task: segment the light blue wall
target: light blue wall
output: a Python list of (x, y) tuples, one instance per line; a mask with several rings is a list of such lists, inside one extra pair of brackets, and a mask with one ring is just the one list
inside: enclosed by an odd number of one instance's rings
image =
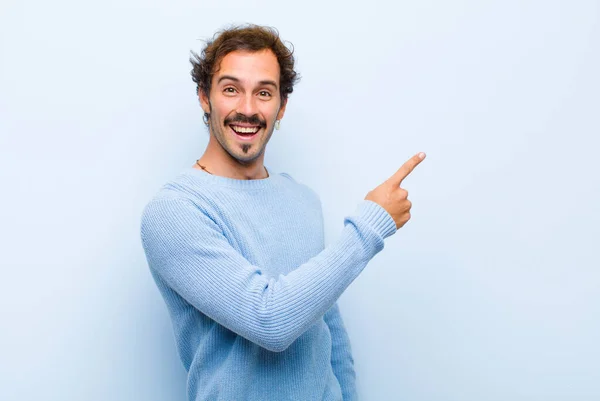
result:
[(0, 144), (2, 276), (0, 350), (0, 400), (184, 400), (185, 374), (177, 357), (167, 312), (147, 268), (138, 233), (140, 210), (162, 184), (201, 155), (208, 140), (189, 72), (189, 50), (201, 50), (202, 40), (230, 22), (252, 22), (277, 26), (283, 38), (294, 43), (302, 80), (291, 97), (286, 116), (267, 149), (266, 164), (277, 171), (286, 171), (316, 190), (323, 200), (328, 242), (333, 240), (358, 202), (418, 150), (429, 156), (405, 182), (413, 204), (413, 219), (391, 239), (340, 300), (354, 348), (360, 394), (364, 400), (458, 401), (501, 400), (600, 400), (600, 254), (600, 160), (600, 5), (598, 1), (322, 2), (144, 1), (128, 0), (95, 2), (2, 1), (0, 16)]

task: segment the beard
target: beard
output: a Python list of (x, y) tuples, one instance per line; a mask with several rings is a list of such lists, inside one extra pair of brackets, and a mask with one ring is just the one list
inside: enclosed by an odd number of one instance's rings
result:
[[(264, 152), (267, 144), (271, 137), (274, 130), (274, 124), (269, 128), (267, 122), (261, 119), (256, 115), (248, 117), (239, 113), (232, 117), (226, 118), (220, 122), (211, 111), (209, 122), (210, 120), (209, 128), (211, 132), (220, 145), (230, 156), (238, 162), (245, 165), (250, 164), (260, 157)], [(255, 125), (260, 127), (257, 135), (259, 136), (251, 143), (240, 143), (235, 139), (235, 135), (230, 125), (235, 122), (244, 123)]]

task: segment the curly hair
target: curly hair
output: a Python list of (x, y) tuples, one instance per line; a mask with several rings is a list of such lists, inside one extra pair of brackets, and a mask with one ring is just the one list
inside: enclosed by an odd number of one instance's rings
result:
[(282, 101), (286, 100), (289, 94), (293, 93), (293, 86), (299, 81), (300, 76), (294, 69), (293, 44), (291, 49), (285, 46), (279, 37), (279, 32), (275, 28), (250, 24), (243, 26), (234, 26), (216, 33), (212, 40), (208, 40), (200, 55), (193, 52), (190, 61), (193, 67), (191, 74), (193, 81), (197, 84), (196, 91), (202, 91), (207, 97), (210, 93), (212, 78), (217, 71), (219, 63), (228, 53), (238, 50), (242, 50), (254, 52), (266, 49), (273, 51), (280, 67), (280, 94)]

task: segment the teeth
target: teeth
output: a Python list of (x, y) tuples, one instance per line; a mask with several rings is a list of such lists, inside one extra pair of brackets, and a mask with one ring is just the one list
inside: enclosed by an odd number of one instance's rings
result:
[(257, 127), (246, 127), (232, 126), (232, 128), (235, 132), (242, 133), (255, 133), (257, 132), (259, 128)]

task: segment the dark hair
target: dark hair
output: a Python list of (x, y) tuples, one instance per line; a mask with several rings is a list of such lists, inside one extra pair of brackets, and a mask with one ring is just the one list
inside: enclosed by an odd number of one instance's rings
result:
[(209, 40), (200, 55), (193, 52), (190, 61), (193, 66), (191, 73), (193, 81), (197, 84), (196, 91), (201, 91), (209, 97), (212, 79), (221, 61), (228, 53), (238, 50), (242, 50), (254, 52), (266, 49), (272, 50), (278, 61), (280, 68), (280, 94), (282, 101), (286, 100), (289, 94), (293, 93), (293, 86), (301, 78), (294, 69), (293, 44), (291, 49), (285, 46), (279, 37), (279, 32), (274, 28), (249, 24), (244, 26), (235, 26), (216, 33), (211, 41)]

